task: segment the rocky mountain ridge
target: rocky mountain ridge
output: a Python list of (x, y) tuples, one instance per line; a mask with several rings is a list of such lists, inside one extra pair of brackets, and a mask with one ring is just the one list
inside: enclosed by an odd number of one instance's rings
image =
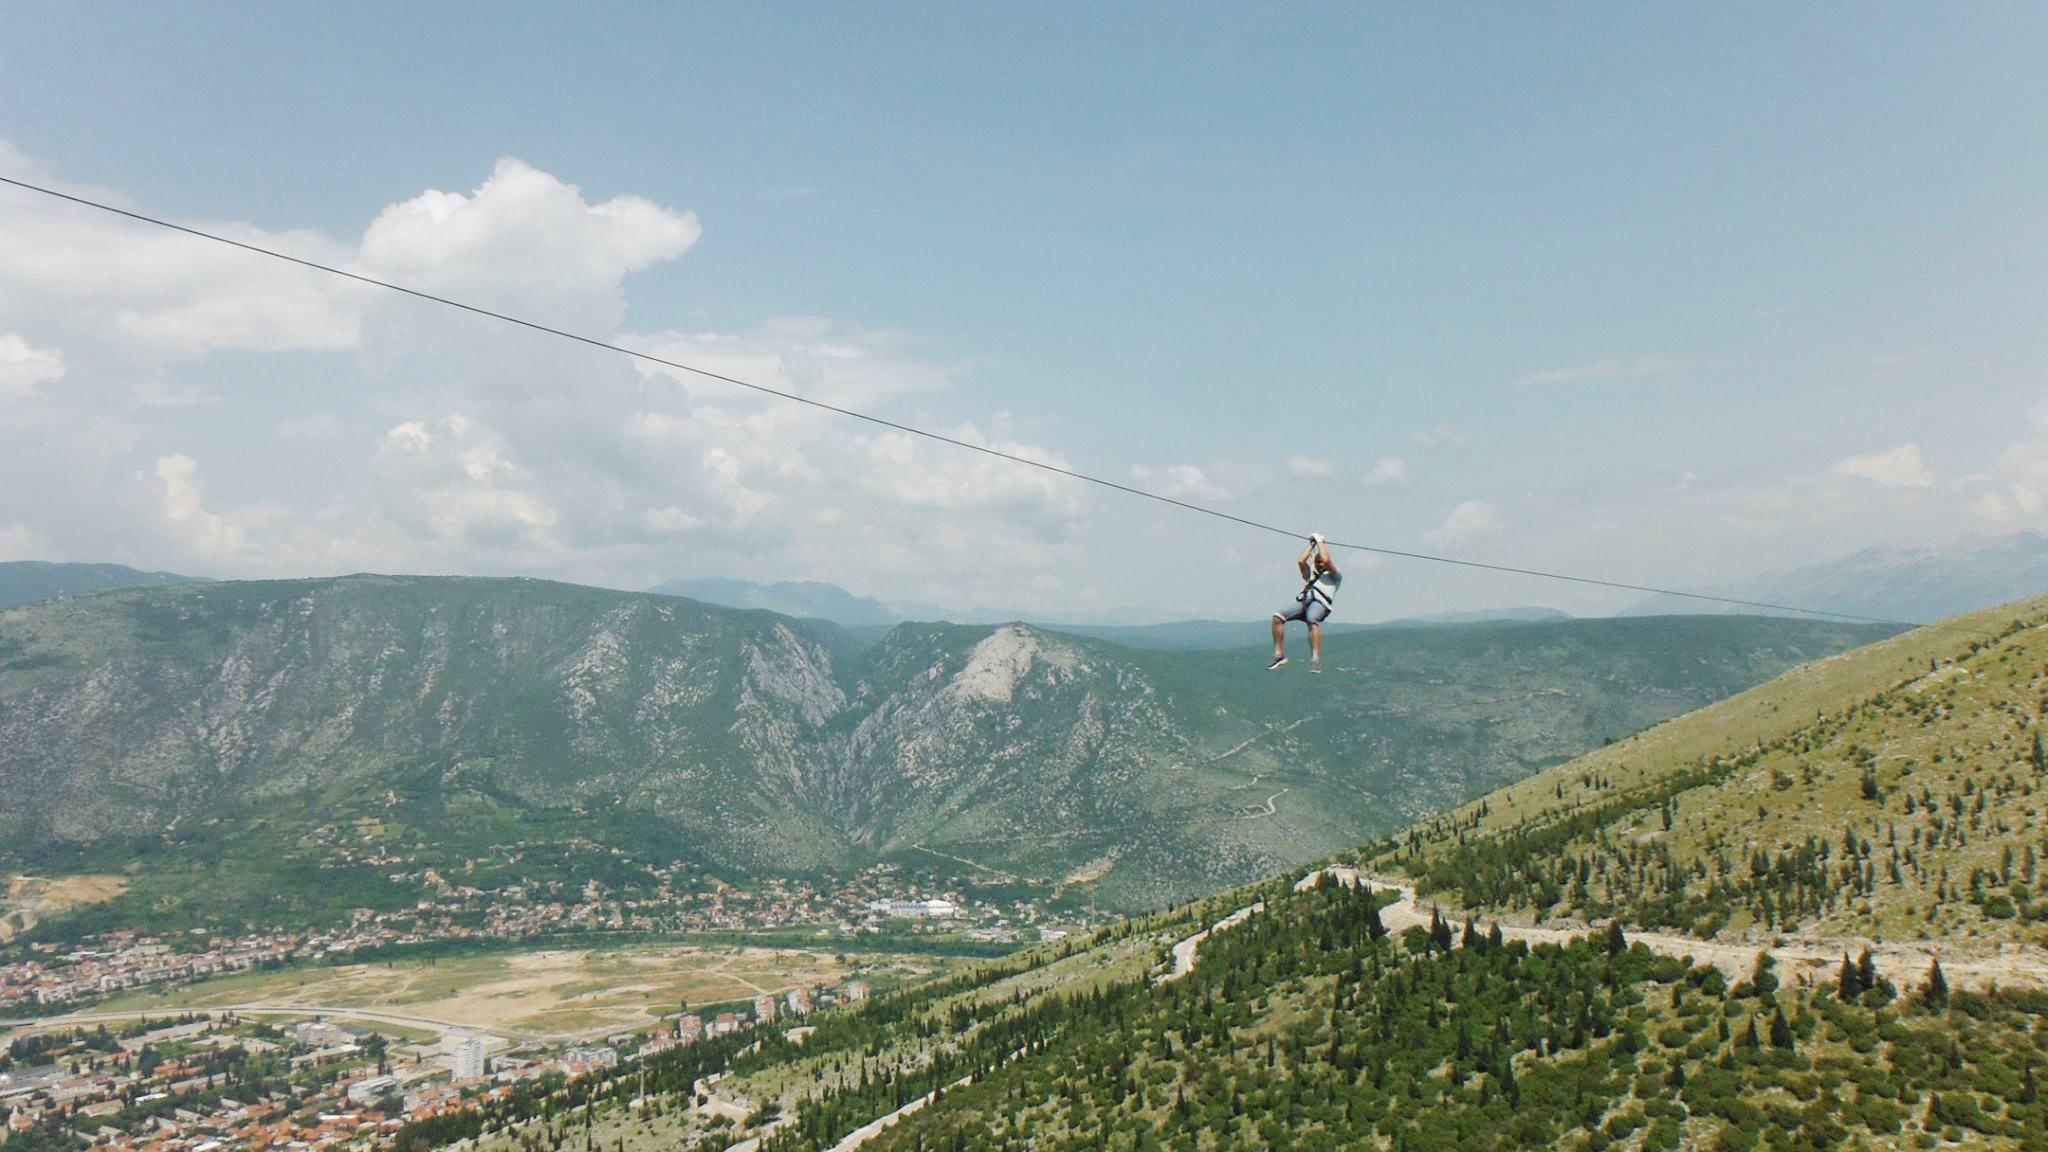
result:
[(752, 873), (832, 869), (901, 856), (1053, 884), (1080, 875), (1108, 903), (1150, 905), (1254, 877), (1356, 841), (1752, 684), (1790, 665), (1874, 638), (1883, 632), (1787, 620), (1594, 621), (1396, 630), (1332, 650), (1326, 676), (1269, 674), (1251, 652), (1144, 652), (1027, 626), (900, 625), (871, 647), (830, 623), (531, 580), (357, 576), (322, 580), (212, 583), (116, 591), (0, 613), (0, 784), (15, 801), (0, 812), (0, 842), (22, 852), (176, 842), (196, 828), (259, 819), (276, 835), (340, 819), (405, 820), (450, 854), (564, 834), (567, 827), (639, 854)]

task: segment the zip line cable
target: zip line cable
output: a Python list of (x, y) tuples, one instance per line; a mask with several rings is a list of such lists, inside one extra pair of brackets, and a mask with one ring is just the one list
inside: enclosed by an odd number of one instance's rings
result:
[[(1303, 540), (1309, 535), (926, 429), (636, 350), (626, 346), (387, 281), (1, 174), (0, 183), (118, 216), (560, 338), (645, 361), (834, 414), (1266, 532)], [(1931, 626), (1912, 622), (1666, 588), (1333, 540), (1327, 545), (1353, 551), (1525, 577), (1863, 623), (1912, 628)]]

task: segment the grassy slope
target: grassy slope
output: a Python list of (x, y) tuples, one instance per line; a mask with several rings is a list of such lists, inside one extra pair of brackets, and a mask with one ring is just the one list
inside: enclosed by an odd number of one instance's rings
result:
[(1634, 923), (1755, 937), (1783, 931), (1873, 938), (2043, 942), (2040, 878), (2048, 774), (2032, 760), (2048, 676), (2048, 597), (1967, 616), (1800, 668), (1772, 682), (1506, 788), (1415, 830), (1371, 858), (1375, 867), (1407, 870), (1451, 902), (1524, 916), (1622, 917)]

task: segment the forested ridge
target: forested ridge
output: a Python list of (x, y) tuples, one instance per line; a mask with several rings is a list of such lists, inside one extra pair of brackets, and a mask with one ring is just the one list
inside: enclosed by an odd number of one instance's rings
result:
[(1718, 970), (1655, 955), (1617, 931), (1535, 948), (1469, 927), (1460, 939), (1444, 927), (1385, 938), (1370, 895), (1327, 884), (1269, 900), (1265, 911), (1206, 942), (1201, 962), (1187, 979), (1163, 985), (1135, 983), (1050, 1002), (986, 1029), (964, 1014), (948, 1022), (965, 1040), (952, 1056), (905, 1076), (882, 1076), (804, 1106), (763, 1152), (807, 1152), (828, 1148), (859, 1123), (967, 1076), (866, 1146), (891, 1152), (985, 1149), (1428, 1149), (1580, 1147), (1835, 1148), (1920, 1135), (2032, 1148), (2048, 1138), (2036, 1080), (2048, 1056), (2037, 1028), (2048, 1015), (2048, 995), (1866, 986), (1854, 961), (1825, 989), (1783, 989), (1766, 954), (1750, 978), (1732, 983)]

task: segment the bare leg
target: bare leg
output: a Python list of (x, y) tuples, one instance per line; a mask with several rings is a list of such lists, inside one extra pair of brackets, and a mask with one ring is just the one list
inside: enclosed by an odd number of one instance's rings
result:
[(1308, 629), (1312, 659), (1312, 667), (1319, 667), (1321, 662), (1322, 630), (1321, 626), (1316, 624), (1309, 624)]
[(1285, 621), (1278, 616), (1273, 616), (1271, 629), (1274, 646), (1274, 654), (1277, 659), (1284, 655), (1284, 643)]

